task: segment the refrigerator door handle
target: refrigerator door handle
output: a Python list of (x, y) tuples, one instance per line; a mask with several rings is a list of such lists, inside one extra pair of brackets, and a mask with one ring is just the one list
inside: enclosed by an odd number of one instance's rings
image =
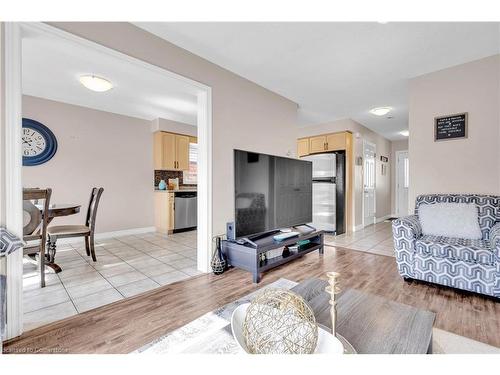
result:
[(336, 183), (336, 177), (328, 177), (320, 178), (316, 177), (318, 178), (313, 178), (313, 183)]

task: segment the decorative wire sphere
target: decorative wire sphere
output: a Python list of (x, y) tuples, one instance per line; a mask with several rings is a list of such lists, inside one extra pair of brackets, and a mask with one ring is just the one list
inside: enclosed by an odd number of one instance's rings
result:
[(295, 293), (282, 289), (269, 288), (265, 290), (252, 301), (247, 311), (243, 326), (243, 334), (246, 345), (250, 353), (259, 354), (310, 354), (315, 351), (318, 339), (318, 329), (313, 312), (304, 299)]

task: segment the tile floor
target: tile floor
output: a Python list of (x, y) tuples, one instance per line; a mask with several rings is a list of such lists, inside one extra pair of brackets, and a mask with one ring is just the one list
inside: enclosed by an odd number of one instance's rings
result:
[(375, 254), (394, 257), (394, 252), (392, 235), (391, 222), (389, 221), (385, 221), (380, 223), (368, 226), (361, 230), (348, 234), (343, 234), (338, 236), (326, 235), (324, 240), (326, 245), (344, 247), (355, 250), (367, 252)]
[(83, 241), (70, 244), (58, 244), (56, 261), (64, 270), (58, 274), (46, 274), (46, 288), (40, 288), (36, 266), (29, 263), (24, 264), (24, 296), (23, 300), (24, 310), (24, 331), (101, 306), (165, 285), (200, 274), (196, 267), (196, 230), (167, 236), (155, 233), (113, 238), (96, 241), (97, 262), (93, 262), (91, 258), (86, 255)]

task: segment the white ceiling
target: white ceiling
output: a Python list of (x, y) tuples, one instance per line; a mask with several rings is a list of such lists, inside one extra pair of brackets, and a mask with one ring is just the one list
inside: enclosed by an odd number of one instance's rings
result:
[[(148, 120), (163, 118), (196, 125), (196, 93), (193, 87), (167, 76), (67, 39), (60, 38), (45, 34), (30, 31), (23, 37), (22, 68), (23, 94), (29, 95)], [(106, 92), (93, 92), (81, 85), (78, 79), (82, 74), (92, 74), (106, 78), (114, 84), (114, 88)]]
[[(390, 139), (403, 139), (397, 132), (408, 128), (408, 80), (413, 77), (498, 53), (500, 44), (499, 23), (295, 23), (148, 23), (136, 25), (200, 56), (288, 98), (299, 104), (299, 124), (304, 125), (346, 118), (351, 118)], [(371, 115), (368, 111), (376, 106), (391, 106), (393, 119)]]

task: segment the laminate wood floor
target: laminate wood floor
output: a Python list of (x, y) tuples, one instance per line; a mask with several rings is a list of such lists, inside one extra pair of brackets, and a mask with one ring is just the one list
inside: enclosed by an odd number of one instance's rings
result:
[(20, 337), (4, 345), (5, 353), (128, 353), (214, 309), (282, 277), (295, 281), (300, 281), (312, 277), (325, 278), (325, 272), (333, 270), (341, 273), (342, 288), (353, 288), (385, 297), (391, 300), (436, 312), (435, 327), (495, 346), (500, 347), (500, 302), (491, 298), (419, 282), (404, 282), (398, 274), (394, 258), (341, 248), (325, 247), (325, 256), (319, 256), (317, 252), (309, 254), (295, 261), (264, 274), (260, 285), (253, 284), (249, 273), (234, 269), (219, 276), (209, 274), (168, 285), (140, 295), (105, 306), (26, 332)]

